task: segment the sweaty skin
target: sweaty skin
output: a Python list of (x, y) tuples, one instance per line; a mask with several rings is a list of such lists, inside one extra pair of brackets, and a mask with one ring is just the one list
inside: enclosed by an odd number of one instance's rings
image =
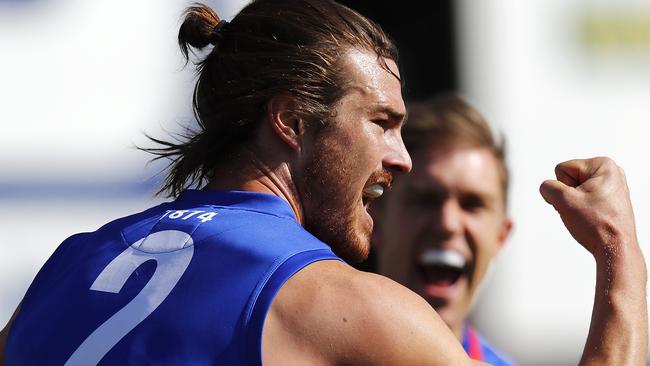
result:
[[(469, 358), (454, 335), (427, 302), (406, 288), (384, 277), (358, 271), (341, 262), (328, 260), (309, 265), (292, 277), (278, 292), (266, 317), (262, 338), (262, 356), (265, 365), (483, 365)], [(556, 170), (558, 180), (544, 182), (541, 188), (542, 196), (556, 208), (572, 235), (593, 254), (597, 264), (597, 283), (591, 328), (581, 363), (585, 365), (644, 365), (647, 348), (647, 311), (645, 299), (646, 270), (636, 237), (633, 215), (624, 174), (610, 159), (598, 158), (561, 163)], [(350, 50), (345, 64), (352, 83), (359, 86), (345, 95), (335, 109), (334, 131), (329, 134), (328, 149), (333, 152), (349, 151), (349, 158), (332, 162), (351, 174), (344, 182), (336, 181), (341, 177), (324, 172), (322, 179), (328, 184), (346, 186), (345, 196), (354, 198), (344, 210), (346, 237), (355, 241), (355, 247), (347, 249), (363, 251), (369, 246), (368, 227), (373, 227), (362, 193), (375, 172), (385, 170), (396, 173), (410, 170), (411, 162), (401, 140), (400, 131), (403, 120), (403, 105), (396, 64), (386, 59), (392, 73), (382, 67), (374, 53)], [(306, 163), (315, 157), (308, 154), (317, 142), (316, 136), (306, 132), (300, 121), (279, 108), (270, 111), (259, 134), (258, 149), (251, 149), (245, 160), (232, 161), (233, 166), (224, 168), (235, 176), (212, 182), (209, 186), (277, 194), (289, 202), (297, 217), (303, 219), (314, 213), (297, 194), (302, 192), (294, 180)], [(9, 326), (3, 332), (0, 341), (0, 360), (4, 357), (4, 345)], [(328, 228), (323, 228), (323, 241), (328, 242)]]
[[(406, 288), (386, 278), (357, 271), (341, 263), (324, 261), (306, 267), (284, 285), (273, 301), (264, 325), (262, 353), (265, 365), (313, 364), (318, 365), (459, 365), (479, 364), (467, 356), (453, 334), (425, 301)], [(632, 212), (625, 180), (610, 159), (594, 159), (561, 164), (559, 172), (574, 171), (573, 186), (567, 186), (566, 174), (558, 173), (558, 181), (546, 181), (542, 187), (542, 195), (557, 208), (570, 232), (593, 253), (597, 263), (597, 289), (592, 328), (581, 364), (621, 365), (621, 361), (642, 365), (644, 361), (647, 338), (645, 291), (645, 268), (636, 239)], [(399, 150), (389, 143), (397, 141), (368, 128), (373, 121), (373, 109), (360, 110), (363, 105), (371, 105), (377, 94), (360, 94), (353, 91), (342, 98), (334, 114), (346, 117), (347, 124), (338, 125), (339, 133), (330, 135), (336, 144), (346, 146), (352, 156), (365, 164), (355, 166), (370, 175), (373, 169), (372, 156), (387, 168), (396, 163)], [(348, 71), (359, 84), (368, 83), (367, 78), (371, 78), (358, 63), (363, 62), (366, 66), (371, 55), (367, 53), (348, 58)], [(616, 248), (617, 259), (612, 259), (593, 248), (605, 248), (612, 245)], [(361, 144), (348, 146), (350, 135), (356, 135), (363, 142), (374, 142), (369, 146)], [(368, 222), (363, 211), (357, 210), (356, 222)], [(399, 128), (392, 123), (381, 127), (386, 132)], [(349, 187), (360, 189), (362, 179)], [(385, 88), (399, 87), (386, 81)], [(599, 235), (603, 231), (612, 234), (608, 236)], [(369, 92), (374, 88), (360, 88)], [(387, 71), (382, 77), (389, 78)]]
[(358, 271), (342, 263), (331, 261), (323, 261), (309, 266), (289, 280), (280, 291), (273, 303), (264, 325), (263, 344), (263, 365), (465, 365), (475, 365), (482, 364), (468, 358), (458, 341), (427, 302), (406, 288), (382, 276)]
[[(264, 365), (296, 364), (333, 365), (457, 365), (476, 364), (466, 356), (452, 334), (427, 303), (407, 289), (385, 278), (357, 271), (342, 264), (328, 261), (311, 265), (299, 273), (284, 286), (274, 301), (265, 324), (263, 340)], [(580, 365), (645, 365), (647, 349), (647, 312), (645, 291), (646, 273), (645, 263), (636, 239), (633, 215), (623, 172), (608, 158), (569, 161), (557, 166), (558, 180), (544, 182), (541, 187), (542, 196), (556, 208), (570, 233), (593, 254), (597, 264), (597, 282), (591, 328)]]
[[(384, 277), (358, 271), (338, 261), (322, 261), (308, 266), (293, 277), (282, 287), (272, 304), (264, 324), (262, 342), (263, 364), (272, 365), (467, 365), (480, 364), (469, 359), (460, 344), (441, 319), (424, 300), (406, 288)], [(363, 254), (369, 249), (372, 221), (362, 195), (375, 173), (384, 170), (394, 173), (410, 171), (411, 162), (402, 142), (400, 132), (405, 113), (397, 67), (393, 61), (385, 60), (391, 72), (381, 66), (375, 54), (367, 52), (351, 51), (344, 60), (343, 66), (349, 76), (349, 91), (335, 106), (329, 129), (324, 134), (316, 135), (305, 132), (297, 150), (301, 156), (294, 164), (303, 166), (313, 159), (331, 160), (329, 170), (321, 170), (321, 178), (327, 185), (326, 191), (339, 190), (336, 196), (324, 195), (325, 200), (339, 200), (340, 215), (348, 218), (338, 230), (345, 230), (355, 249)], [(319, 238), (331, 244), (326, 224), (322, 230), (312, 228)], [(307, 216), (313, 202), (303, 200), (303, 217)], [(345, 172), (345, 176), (336, 175), (336, 171)], [(293, 175), (302, 174), (300, 168)], [(284, 127), (274, 131), (286, 131)]]
[(645, 263), (637, 238), (633, 213), (624, 171), (609, 158), (600, 158), (573, 160), (557, 165), (555, 172), (558, 179), (545, 181), (539, 188), (543, 198), (557, 210), (563, 222), (574, 238), (595, 257), (597, 276), (594, 305), (589, 333), (581, 361), (581, 365), (646, 365), (648, 335), (647, 324), (646, 281), (647, 275)]

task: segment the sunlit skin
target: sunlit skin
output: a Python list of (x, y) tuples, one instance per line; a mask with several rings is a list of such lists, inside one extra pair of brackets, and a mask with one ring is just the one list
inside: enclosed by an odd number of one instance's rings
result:
[[(414, 365), (485, 365), (469, 358), (443, 321), (427, 302), (408, 289), (385, 277), (356, 270), (337, 260), (324, 260), (307, 265), (283, 284), (273, 301), (264, 321), (262, 340), (263, 365), (371, 365), (375, 366)], [(373, 53), (348, 53), (344, 67), (358, 89), (347, 94), (335, 108), (337, 122), (331, 128), (341, 135), (319, 135), (306, 130), (291, 113), (291, 98), (282, 95), (269, 101), (266, 115), (254, 145), (240, 153), (239, 158), (220, 168), (214, 179), (207, 188), (243, 190), (274, 194), (288, 202), (300, 224), (316, 216), (320, 206), (310, 204), (303, 181), (308, 174), (298, 174), (299, 170), (320, 159), (331, 164), (340, 164), (338, 176), (321, 171), (320, 188), (336, 187), (334, 191), (346, 194), (332, 207), (339, 208), (348, 232), (341, 237), (355, 239), (359, 247), (350, 251), (360, 256), (368, 244), (369, 231), (373, 225), (364, 203), (363, 193), (378, 171), (408, 171), (412, 165), (399, 137), (401, 118), (382, 119), (388, 103), (393, 111), (403, 108), (399, 84), (394, 75), (382, 68)], [(573, 236), (595, 256), (597, 272), (593, 317), (581, 365), (645, 365), (647, 355), (647, 311), (645, 286), (647, 278), (643, 257), (636, 238), (634, 219), (623, 172), (608, 158), (567, 161), (556, 168), (557, 180), (547, 180), (540, 188), (543, 198), (554, 207)], [(12, 321), (0, 333), (0, 361), (4, 358), (4, 345)], [(309, 195), (328, 203), (326, 192), (314, 190)], [(328, 230), (321, 228), (320, 238), (329, 243), (336, 235), (328, 237)], [(478, 257), (477, 244), (468, 242), (469, 252)], [(386, 90), (390, 100), (382, 99), (380, 90)], [(317, 156), (316, 151), (330, 152), (334, 155)], [(395, 63), (388, 62), (388, 66), (396, 71)]]
[[(306, 267), (288, 281), (276, 296), (265, 321), (262, 344), (264, 365), (329, 365), (472, 364), (441, 320), (423, 299), (389, 279), (360, 271), (337, 261), (322, 261)], [(374, 53), (351, 51), (343, 62), (344, 71), (349, 77), (348, 93), (335, 105), (329, 127), (316, 133), (308, 131), (302, 135), (299, 170), (292, 170), (301, 197), (293, 207), (303, 207), (300, 216), (309, 231), (329, 244), (336, 253), (349, 260), (364, 259), (369, 249), (373, 221), (367, 210), (371, 200), (362, 192), (376, 181), (388, 186), (389, 175), (411, 170), (411, 160), (403, 145), (400, 132), (405, 114), (396, 64), (390, 60), (384, 60), (391, 72), (382, 67)]]
[(305, 134), (302, 153), (305, 159), (295, 172), (298, 183), (298, 190), (302, 195), (302, 204), (304, 215), (304, 226), (315, 235), (330, 245), (339, 256), (350, 261), (360, 261), (367, 257), (370, 247), (370, 238), (374, 223), (367, 210), (373, 199), (363, 194), (364, 189), (374, 184), (378, 184), (387, 189), (394, 174), (408, 172), (411, 168), (411, 160), (402, 142), (401, 129), (405, 116), (405, 107), (401, 94), (401, 86), (397, 66), (393, 60), (385, 60), (388, 70), (380, 65), (376, 55), (368, 52), (352, 51), (343, 59), (344, 74), (348, 77), (347, 93), (333, 108), (332, 118), (326, 122), (326, 127)]
[[(496, 157), (488, 149), (463, 146), (441, 146), (433, 144), (412, 153), (414, 165), (412, 173), (397, 182), (385, 203), (380, 229), (381, 245), (378, 249), (379, 272), (410, 288), (424, 298), (432, 305), (458, 338), (462, 335), (463, 324), (470, 310), (473, 299), (485, 276), (491, 261), (503, 245), (511, 229), (512, 223), (505, 210), (504, 195), (500, 183)], [(468, 264), (462, 276), (451, 285), (440, 285), (427, 280), (419, 260), (423, 252), (430, 248), (454, 250), (465, 258)]]
[(332, 108), (331, 116), (323, 121), (306, 121), (302, 115), (294, 113), (298, 105), (288, 95), (282, 94), (272, 98), (267, 105), (267, 113), (254, 143), (240, 153), (238, 158), (215, 169), (216, 178), (207, 185), (212, 189), (239, 189), (272, 193), (287, 200), (299, 222), (311, 233), (331, 247), (336, 254), (347, 261), (353, 262), (365, 259), (368, 255), (373, 222), (367, 211), (373, 200), (362, 192), (375, 183), (387, 188), (394, 175), (408, 172), (411, 168), (411, 160), (401, 138), (401, 129), (406, 115), (397, 65), (393, 60), (385, 59), (381, 62), (376, 53), (351, 49), (340, 60), (346, 93)]

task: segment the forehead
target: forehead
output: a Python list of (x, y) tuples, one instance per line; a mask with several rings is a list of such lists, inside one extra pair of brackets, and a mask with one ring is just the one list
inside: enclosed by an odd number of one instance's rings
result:
[(389, 59), (383, 59), (386, 65), (382, 64), (380, 59), (375, 53), (367, 51), (349, 50), (342, 60), (342, 71), (347, 81), (344, 87), (348, 90), (341, 102), (348, 102), (361, 109), (388, 109), (397, 114), (404, 116), (406, 112), (404, 102), (402, 98), (400, 74), (396, 63)]
[(419, 189), (426, 189), (434, 186), (449, 191), (453, 191), (461, 193), (472, 192), (501, 197), (503, 193), (500, 182), (499, 167), (497, 159), (489, 149), (480, 147), (444, 146), (422, 147), (412, 154), (413, 164), (413, 170), (407, 178), (412, 188)]

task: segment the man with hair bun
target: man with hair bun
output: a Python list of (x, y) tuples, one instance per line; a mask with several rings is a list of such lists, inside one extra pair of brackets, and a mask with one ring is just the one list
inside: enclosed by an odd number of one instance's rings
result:
[(459, 96), (447, 93), (424, 101), (410, 103), (408, 109), (409, 121), (403, 131), (405, 145), (413, 161), (412, 173), (398, 180), (386, 197), (375, 208), (375, 237), (378, 272), (406, 286), (424, 298), (436, 311), (460, 341), (470, 357), (497, 365), (513, 364), (493, 348), (467, 321), (471, 307), (493, 260), (507, 239), (513, 224), (506, 211), (508, 187), (508, 173), (503, 142), (498, 142), (481, 114)]
[[(163, 189), (174, 200), (109, 223), (94, 232), (74, 235), (63, 242), (41, 269), (0, 338), (0, 355), (8, 365), (166, 364), (263, 365), (475, 365), (441, 319), (421, 297), (386, 277), (357, 271), (343, 261), (360, 261), (368, 255), (373, 224), (367, 208), (389, 188), (394, 176), (409, 172), (412, 163), (400, 137), (405, 114), (395, 47), (377, 25), (353, 11), (330, 0), (257, 0), (248, 5), (228, 24), (204, 4), (189, 8), (178, 36), (183, 53), (213, 45), (201, 63), (193, 102), (199, 128), (177, 143), (153, 138), (160, 146), (147, 150), (172, 161)], [(558, 211), (575, 238), (595, 255), (598, 266), (598, 283), (592, 328), (585, 351), (584, 364), (640, 364), (646, 355), (645, 270), (636, 239), (627, 189), (622, 173), (610, 159), (571, 161), (557, 167), (558, 180), (544, 183), (541, 193)]]

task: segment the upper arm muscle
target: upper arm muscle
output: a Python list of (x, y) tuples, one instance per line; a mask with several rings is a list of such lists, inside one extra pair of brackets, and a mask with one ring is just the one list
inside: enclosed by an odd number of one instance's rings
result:
[(458, 341), (434, 311), (423, 299), (404, 287), (384, 277), (357, 271), (342, 263), (333, 261), (321, 261), (308, 266), (296, 274), (284, 285), (275, 298), (266, 319), (263, 334), (263, 357), (265, 365), (287, 364), (288, 360), (304, 364), (327, 365), (351, 364), (356, 365), (450, 365), (474, 364), (466, 355)]

